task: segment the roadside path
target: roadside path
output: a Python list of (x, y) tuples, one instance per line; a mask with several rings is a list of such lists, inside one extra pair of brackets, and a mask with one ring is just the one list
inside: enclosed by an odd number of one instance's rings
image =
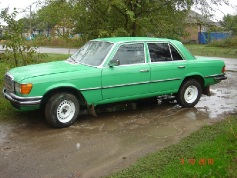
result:
[[(50, 53), (65, 54), (71, 54), (75, 53), (78, 49), (74, 48), (60, 48), (44, 47), (39, 47), (37, 50), (38, 52), (43, 53)], [(1, 44), (0, 45), (0, 50), (4, 50)]]

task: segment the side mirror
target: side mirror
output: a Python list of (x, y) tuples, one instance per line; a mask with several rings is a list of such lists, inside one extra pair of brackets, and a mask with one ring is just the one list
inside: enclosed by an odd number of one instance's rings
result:
[(119, 66), (120, 65), (120, 61), (115, 59), (116, 60), (111, 60), (108, 65), (110, 67)]

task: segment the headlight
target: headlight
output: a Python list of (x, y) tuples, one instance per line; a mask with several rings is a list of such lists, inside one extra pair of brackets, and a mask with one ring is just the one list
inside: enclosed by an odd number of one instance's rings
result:
[(21, 92), (20, 89), (21, 88), (19, 83), (15, 82), (15, 90), (14, 88), (15, 92), (20, 93)]
[(20, 84), (16, 82), (15, 85), (15, 91), (21, 94), (29, 94), (33, 86), (31, 83), (25, 84)]

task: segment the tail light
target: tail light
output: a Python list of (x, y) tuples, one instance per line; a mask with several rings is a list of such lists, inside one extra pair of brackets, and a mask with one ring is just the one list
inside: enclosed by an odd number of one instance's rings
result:
[(226, 66), (223, 66), (222, 71), (222, 73), (225, 73), (226, 69)]

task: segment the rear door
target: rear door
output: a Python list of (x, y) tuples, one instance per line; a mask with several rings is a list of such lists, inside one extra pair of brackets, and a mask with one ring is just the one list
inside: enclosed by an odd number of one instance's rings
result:
[(166, 43), (160, 43), (156, 42), (158, 43), (148, 43), (149, 54), (151, 63), (151, 77), (150, 92), (152, 93), (165, 94), (169, 94), (175, 92), (177, 92), (186, 73), (187, 69), (187, 61), (183, 59), (180, 53), (172, 44)]

